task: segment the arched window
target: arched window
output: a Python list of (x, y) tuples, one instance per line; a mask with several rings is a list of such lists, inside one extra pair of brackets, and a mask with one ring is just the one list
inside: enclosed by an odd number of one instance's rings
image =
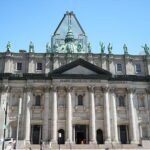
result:
[(83, 105), (83, 96), (82, 95), (78, 95), (78, 105)]
[(119, 106), (122, 107), (126, 106), (125, 105), (125, 97), (123, 96), (119, 96), (118, 98), (119, 102)]
[(35, 98), (35, 106), (40, 106), (41, 104), (41, 96), (39, 95), (38, 94)]
[(97, 144), (103, 144), (104, 143), (103, 138), (103, 133), (101, 129), (98, 129), (96, 132)]
[(65, 133), (63, 129), (59, 129), (61, 130), (58, 130), (58, 144), (65, 144)]

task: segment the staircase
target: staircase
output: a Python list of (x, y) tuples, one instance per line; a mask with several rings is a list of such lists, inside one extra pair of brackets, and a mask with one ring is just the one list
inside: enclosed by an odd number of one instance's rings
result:
[(145, 149), (141, 146), (140, 146), (133, 144), (114, 144), (116, 145), (108, 144), (104, 144), (100, 145), (94, 144), (62, 144), (60, 145), (56, 144), (52, 144), (42, 145), (42, 147), (38, 144), (39, 145), (35, 145), (31, 144), (32, 145), (27, 145), (23, 147), (18, 147), (18, 149), (16, 150), (117, 150), (115, 149), (120, 150), (143, 150)]

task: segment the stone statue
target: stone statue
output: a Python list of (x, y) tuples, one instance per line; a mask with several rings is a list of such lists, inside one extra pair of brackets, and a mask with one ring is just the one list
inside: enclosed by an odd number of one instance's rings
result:
[(146, 43), (144, 46), (141, 47), (144, 48), (144, 51), (146, 55), (149, 55), (150, 53), (149, 51), (150, 49), (147, 45)]
[(112, 54), (112, 46), (109, 42), (107, 49), (108, 47), (108, 53), (111, 54)]
[(91, 53), (91, 45), (92, 44), (88, 43), (88, 53)]
[(77, 52), (81, 52), (82, 48), (81, 44), (79, 42), (77, 45)]
[(9, 40), (6, 47), (6, 51), (9, 52), (10, 52), (11, 48), (11, 44)]
[(29, 47), (29, 51), (30, 53), (34, 53), (34, 45), (32, 41), (30, 41)]
[(101, 52), (103, 54), (105, 50), (105, 46), (103, 42), (101, 42), (99, 43)]
[(49, 41), (46, 45), (46, 53), (50, 53), (51, 47), (50, 49), (49, 43)]
[(124, 54), (128, 54), (128, 49), (125, 43), (123, 46)]

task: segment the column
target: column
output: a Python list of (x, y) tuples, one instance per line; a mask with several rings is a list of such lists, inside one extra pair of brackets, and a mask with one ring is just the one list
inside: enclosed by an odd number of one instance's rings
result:
[(116, 105), (116, 101), (115, 90), (113, 89), (110, 90), (111, 94), (112, 108), (112, 119), (113, 133), (113, 143), (118, 143), (118, 135), (117, 120), (117, 114)]
[(67, 129), (66, 127), (67, 131), (67, 138), (66, 143), (72, 143), (72, 98), (71, 93), (72, 89), (73, 88), (69, 87), (67, 89), (67, 96), (66, 111), (66, 117)]
[(49, 108), (50, 110), (49, 105), (49, 88), (47, 88), (49, 87), (45, 88), (44, 92), (45, 90), (44, 97), (44, 114), (43, 118), (44, 116), (43, 121), (44, 121), (43, 124), (43, 139), (44, 141), (48, 141), (48, 135), (49, 131), (48, 133), (49, 121)]
[(90, 117), (89, 115), (90, 119), (90, 143), (96, 143), (96, 130), (95, 121), (96, 123), (95, 116), (95, 106), (94, 91), (94, 87), (89, 87), (89, 91), (90, 103)]
[(136, 121), (135, 112), (135, 108), (133, 100), (133, 96), (135, 91), (135, 89), (127, 89), (128, 93), (128, 97), (129, 111), (129, 119), (131, 134), (131, 143), (137, 143), (137, 128)]
[(109, 89), (108, 87), (105, 87), (103, 88), (102, 89), (104, 93), (104, 119), (105, 133), (105, 143), (111, 143), (111, 137), (110, 122), (110, 114), (109, 99), (109, 91), (108, 93)]
[(30, 123), (31, 115), (31, 109), (32, 95), (31, 89), (27, 89), (26, 98), (26, 116), (25, 125), (26, 123), (25, 128), (25, 139), (26, 143), (30, 143), (30, 136), (31, 122)]
[(57, 143), (57, 87), (53, 87), (52, 92), (53, 92), (53, 96), (52, 111), (52, 129), (51, 127), (52, 138), (51, 142), (53, 143)]

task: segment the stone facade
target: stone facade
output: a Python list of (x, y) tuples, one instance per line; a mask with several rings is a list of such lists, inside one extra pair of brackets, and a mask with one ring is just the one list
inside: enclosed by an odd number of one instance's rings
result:
[[(40, 144), (41, 139), (44, 143), (79, 144), (115, 144), (142, 144), (143, 139), (149, 140), (150, 136), (150, 55), (131, 55), (127, 54), (123, 55), (105, 54), (94, 54), (89, 51), (89, 47), (85, 41), (83, 45), (84, 51), (69, 51), (73, 48), (77, 50), (77, 46), (71, 47), (67, 46), (74, 44), (75, 40), (74, 32), (69, 30), (69, 34), (65, 37), (64, 42), (61, 47), (67, 48), (60, 51), (59, 44), (56, 52), (55, 34), (68, 16), (72, 16), (75, 22), (77, 18), (71, 13), (66, 13), (64, 17), (54, 34), (52, 42), (51, 48), (48, 47), (49, 52), (45, 53), (35, 53), (30, 51), (29, 53), (22, 51), (15, 53), (8, 51), (4, 53), (0, 53), (0, 115), (0, 138), (3, 138), (5, 129), (6, 133), (5, 138), (11, 137), (23, 144)], [(4, 130), (4, 121), (6, 117), (6, 127)], [(83, 30), (77, 21), (78, 26), (82, 32)]]

